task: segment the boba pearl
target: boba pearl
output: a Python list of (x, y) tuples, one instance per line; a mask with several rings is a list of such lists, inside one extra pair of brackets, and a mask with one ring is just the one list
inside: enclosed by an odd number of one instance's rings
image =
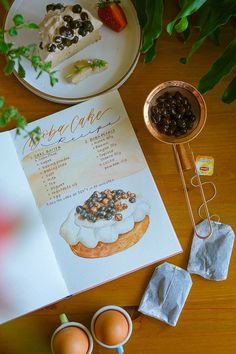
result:
[(173, 92), (166, 92), (157, 98), (155, 104), (150, 107), (151, 121), (158, 131), (166, 135), (171, 136), (180, 137), (185, 134), (192, 129), (195, 121), (196, 117), (193, 113), (192, 109), (187, 97), (183, 96), (179, 91)]

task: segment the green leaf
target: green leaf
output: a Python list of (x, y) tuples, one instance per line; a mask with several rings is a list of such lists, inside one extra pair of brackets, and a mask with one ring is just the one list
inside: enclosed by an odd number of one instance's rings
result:
[(39, 27), (37, 24), (33, 23), (29, 23), (25, 25), (26, 28), (33, 29), (38, 29)]
[(4, 68), (4, 73), (7, 75), (9, 75), (13, 72), (15, 63), (13, 60), (8, 60), (8, 61), (5, 67)]
[(134, 0), (134, 3), (136, 10), (139, 22), (141, 29), (143, 29), (145, 25), (147, 20), (147, 16), (145, 10), (144, 12), (144, 8), (146, 8), (146, 0), (143, 1), (139, 0)]
[(41, 61), (41, 60), (40, 56), (36, 55), (33, 55), (31, 58), (31, 62), (33, 67), (34, 67), (34, 68), (36, 71), (38, 67)]
[(142, 53), (146, 53), (152, 46), (154, 42), (160, 35), (162, 31), (162, 20), (164, 7), (163, 2), (163, 0), (146, 0), (146, 7), (147, 21), (144, 27), (143, 34), (143, 44), (141, 50)]
[(177, 21), (184, 17), (190, 16), (191, 15), (197, 11), (207, 0), (189, 0), (185, 2), (185, 4), (181, 10), (177, 15), (174, 20), (167, 25), (167, 31), (170, 35), (171, 34)]
[(14, 26), (10, 28), (8, 32), (10, 36), (15, 36), (19, 33), (18, 32), (15, 26)]
[(187, 17), (183, 17), (178, 23), (175, 27), (175, 30), (179, 33), (184, 32), (188, 27), (188, 21)]
[(225, 50), (218, 58), (213, 64), (212, 66), (205, 76), (202, 77), (200, 81), (199, 80), (198, 88), (201, 93), (205, 93), (210, 90), (225, 76), (236, 66), (236, 39), (232, 40)]
[(22, 63), (18, 62), (18, 72), (19, 78), (24, 78), (25, 76), (25, 70), (21, 64)]
[(0, 127), (4, 127), (6, 124), (6, 123), (5, 119), (0, 116)]
[(4, 104), (5, 104), (5, 100), (3, 96), (0, 96), (0, 109), (3, 108)]
[(148, 64), (146, 63), (151, 63), (155, 58), (157, 54), (156, 47), (156, 42), (155, 40), (152, 46), (145, 55), (144, 60), (145, 63)]
[(25, 128), (25, 127), (27, 124), (26, 120), (23, 116), (19, 115), (16, 120), (16, 123), (17, 127), (22, 129)]
[(219, 27), (213, 32), (212, 32), (210, 36), (213, 42), (216, 46), (219, 46), (220, 45), (220, 41), (219, 37), (220, 33), (220, 27)]
[(58, 78), (54, 77), (55, 76), (50, 76), (50, 82), (51, 86), (53, 86), (58, 82)]
[(8, 11), (10, 8), (10, 4), (8, 0), (1, 0), (1, 2), (6, 11)]
[(13, 45), (13, 43), (0, 42), (0, 52), (4, 54), (7, 54), (9, 50), (10, 50)]
[(223, 94), (222, 99), (224, 103), (228, 103), (228, 104), (233, 102), (236, 98), (236, 75), (225, 90)]
[(200, 48), (204, 41), (205, 41), (206, 37), (205, 37), (200, 40), (195, 42), (192, 47), (190, 51), (190, 53), (189, 53), (187, 58), (185, 58), (186, 60), (185, 64), (186, 63), (187, 63), (191, 56)]
[(24, 19), (22, 15), (18, 14), (14, 16), (13, 19), (14, 24), (17, 26), (24, 24)]

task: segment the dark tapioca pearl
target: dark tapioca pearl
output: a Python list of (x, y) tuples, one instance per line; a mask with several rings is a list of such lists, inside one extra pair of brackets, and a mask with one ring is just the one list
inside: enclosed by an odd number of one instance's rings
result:
[(39, 47), (41, 49), (43, 49), (43, 42), (40, 42)]
[(63, 15), (63, 19), (66, 23), (67, 22), (73, 21), (73, 18), (69, 15), (65, 15), (64, 17)]
[[(72, 43), (75, 44), (77, 43), (79, 39), (78, 36), (76, 36), (72, 39)], [(96, 201), (98, 200), (98, 197), (95, 198), (97, 199), (92, 198)]]
[(136, 198), (134, 197), (130, 197), (129, 200), (130, 203), (135, 203), (136, 202)]
[(178, 137), (182, 135), (182, 132), (180, 130), (176, 130), (174, 134), (177, 138)]
[[(98, 201), (98, 196), (96, 195), (92, 195), (90, 199), (90, 201), (94, 203), (94, 202)], [(77, 43), (78, 42), (78, 38), (76, 35), (72, 40), (73, 43)]]
[(50, 52), (55, 52), (56, 50), (56, 45), (51, 43), (47, 45), (47, 51)]
[(176, 108), (172, 107), (171, 110), (171, 114), (175, 116), (177, 113)]
[(122, 194), (125, 192), (121, 189), (118, 189), (120, 190), (117, 190), (117, 194), (123, 195)]
[(101, 211), (106, 211), (106, 207), (105, 206), (101, 206), (98, 211), (100, 212)]
[(46, 7), (46, 11), (48, 12), (49, 11), (54, 11), (55, 9), (55, 4), (48, 4)]
[(155, 116), (159, 111), (159, 108), (156, 106), (152, 106), (151, 109), (151, 114)]
[(193, 125), (193, 122), (187, 122), (187, 127), (188, 129), (192, 129)]
[(179, 105), (178, 111), (179, 113), (184, 114), (186, 110), (184, 106), (182, 104), (180, 107)]
[(103, 198), (102, 196), (98, 196), (97, 200), (98, 202), (102, 202)]
[(80, 13), (81, 20), (85, 21), (86, 20), (89, 18), (88, 14), (85, 12), (81, 12), (81, 15)]
[(177, 122), (179, 128), (181, 128), (181, 130), (186, 128), (186, 122), (182, 120), (179, 120), (178, 123)]
[(92, 208), (94, 206), (94, 202), (91, 200), (90, 199), (87, 203), (88, 208)]
[(115, 206), (114, 205), (114, 200), (112, 198), (110, 201), (109, 199), (108, 205), (111, 207)]
[(106, 212), (104, 211), (100, 211), (97, 213), (97, 217), (101, 218), (99, 219), (104, 219), (106, 214)]
[(72, 8), (72, 12), (75, 13), (81, 13), (82, 9), (82, 7), (78, 4), (74, 5)]
[(196, 118), (197, 119), (195, 115), (194, 114), (189, 118), (190, 122), (195, 122)]
[(53, 41), (56, 43), (62, 43), (62, 37), (60, 36), (55, 36)]
[(184, 106), (188, 106), (189, 104), (189, 102), (187, 98), (184, 98), (183, 102)]
[(168, 131), (169, 135), (173, 135), (176, 129), (175, 127), (170, 126), (169, 130)]
[(79, 215), (83, 209), (83, 207), (82, 206), (78, 206), (76, 207), (76, 211)]
[(107, 220), (111, 220), (113, 216), (111, 213), (106, 213), (105, 218)]
[(87, 30), (85, 28), (81, 27), (81, 29), (80, 27), (78, 31), (79, 35), (81, 35), (83, 37), (85, 37), (87, 34)]
[(182, 135), (187, 133), (187, 128), (181, 128), (181, 133)]
[(64, 11), (65, 8), (64, 5), (63, 5), (59, 3), (58, 3), (56, 4), (55, 5), (55, 10), (59, 10)]
[(111, 208), (110, 213), (114, 216), (116, 212), (117, 211), (113, 208)]

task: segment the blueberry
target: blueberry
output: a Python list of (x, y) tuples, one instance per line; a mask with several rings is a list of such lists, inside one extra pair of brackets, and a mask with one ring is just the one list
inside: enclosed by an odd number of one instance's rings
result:
[(85, 21), (86, 20), (89, 18), (88, 14), (85, 12), (81, 12), (81, 15), (80, 13), (81, 20)]
[(58, 3), (56, 5), (55, 3), (54, 9), (57, 10), (57, 9), (63, 11), (64, 11), (65, 8), (62, 4)]
[(46, 7), (46, 11), (48, 12), (49, 11), (54, 11), (55, 9), (55, 4), (48, 4)]
[(72, 8), (72, 12), (75, 13), (81, 13), (82, 9), (82, 7), (78, 4), (74, 5)]
[(83, 209), (83, 207), (82, 206), (78, 206), (76, 207), (76, 211), (79, 215)]
[(65, 15), (64, 17), (63, 15), (63, 19), (66, 23), (67, 22), (73, 21), (73, 18), (69, 15)]
[[(76, 36), (72, 39), (72, 43), (75, 44), (77, 43), (79, 39), (78, 36)], [(93, 198), (94, 201), (97, 201), (97, 196), (96, 199)]]
[(78, 20), (75, 20), (70, 22), (70, 26), (72, 29), (76, 29), (82, 27), (82, 22)]
[(82, 35), (80, 36), (85, 37), (87, 34), (87, 30), (86, 29), (82, 27), (82, 29), (81, 27), (78, 31), (79, 35)]
[(61, 36), (57, 36), (55, 37), (54, 38), (54, 42), (57, 43), (62, 43), (62, 37)]
[(112, 200), (109, 200), (108, 205), (111, 207), (115, 206), (114, 205), (114, 200), (110, 199)]
[(134, 197), (130, 197), (129, 200), (130, 203), (135, 203), (136, 202), (136, 198)]
[(56, 45), (54, 44), (49, 43), (47, 46), (48, 53), (49, 52), (55, 52), (56, 50)]

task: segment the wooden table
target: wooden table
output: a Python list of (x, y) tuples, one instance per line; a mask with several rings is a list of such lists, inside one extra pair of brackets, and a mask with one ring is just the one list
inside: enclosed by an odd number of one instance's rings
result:
[[(193, 286), (177, 325), (173, 328), (155, 319), (138, 315), (137, 308), (144, 290), (156, 265), (150, 266), (126, 276), (25, 316), (0, 327), (0, 354), (19, 354), (23, 353), (46, 354), (50, 353), (50, 336), (58, 324), (58, 315), (64, 311), (71, 320), (79, 321), (89, 326), (92, 315), (99, 307), (109, 304), (114, 304), (125, 307), (133, 317), (134, 332), (131, 339), (126, 346), (126, 352), (132, 354), (181, 354), (185, 353), (198, 354), (235, 354), (236, 345), (236, 253), (233, 252), (227, 281), (214, 282), (192, 275)], [(199, 79), (208, 69), (221, 50), (208, 40), (187, 66), (179, 64), (179, 58), (188, 52), (189, 46), (185, 47), (173, 37), (163, 34), (158, 44), (158, 57), (151, 65), (145, 65), (141, 57), (133, 74), (119, 90), (134, 128), (183, 249), (183, 253), (168, 260), (181, 267), (186, 268), (193, 233), (180, 181), (170, 146), (160, 143), (150, 136), (144, 125), (142, 113), (143, 104), (148, 93), (158, 84), (164, 81), (174, 79), (181, 80), (197, 85)], [(236, 230), (235, 216), (236, 212), (235, 194), (236, 188), (235, 170), (236, 164), (236, 151), (235, 133), (236, 129), (235, 104), (228, 105), (221, 103), (220, 96), (229, 81), (226, 79), (205, 97), (208, 109), (208, 119), (204, 130), (192, 145), (195, 153), (213, 156), (215, 160), (215, 171), (213, 176), (204, 179), (215, 182), (217, 189), (217, 197), (208, 205), (212, 214), (219, 214), (222, 222), (229, 224)], [(61, 110), (66, 106), (45, 101), (25, 89), (14, 76), (7, 77), (1, 72), (5, 61), (0, 57), (0, 95), (4, 95), (9, 105), (14, 105), (31, 121)], [(95, 345), (94, 353), (108, 353), (107, 350)], [(193, 202), (197, 208), (197, 200), (194, 196)]]

